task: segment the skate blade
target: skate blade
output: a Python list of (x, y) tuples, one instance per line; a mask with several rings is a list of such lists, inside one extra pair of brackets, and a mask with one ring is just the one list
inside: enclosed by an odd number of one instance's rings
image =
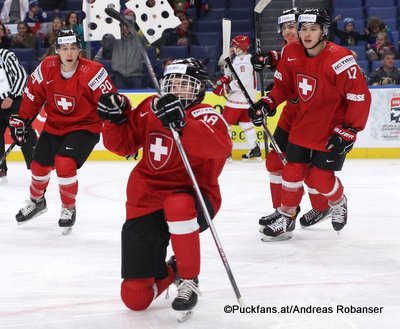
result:
[(189, 310), (187, 311), (177, 311), (177, 321), (179, 322), (183, 322), (190, 319), (193, 315), (194, 314), (193, 310)]
[(233, 162), (233, 161), (232, 157), (230, 157), (226, 159), (226, 164), (232, 164)]
[(266, 242), (272, 242), (288, 240), (292, 238), (292, 232), (286, 232), (276, 237), (272, 237), (264, 235), (261, 239), (261, 241)]
[(8, 182), (7, 178), (5, 177), (1, 178), (0, 179), (0, 185), (5, 184), (9, 183)]
[(72, 231), (73, 226), (69, 227), (62, 227), (62, 235), (69, 235)]
[(19, 222), (17, 220), (17, 225), (22, 225), (28, 222), (44, 213), (46, 213), (48, 209), (47, 208), (43, 210), (35, 215), (31, 218), (27, 220)]
[(248, 163), (258, 163), (263, 161), (262, 158), (263, 157), (255, 157), (251, 158), (242, 158), (242, 161)]
[(262, 233), (263, 233), (263, 231), (265, 227), (264, 225), (259, 225), (259, 232)]

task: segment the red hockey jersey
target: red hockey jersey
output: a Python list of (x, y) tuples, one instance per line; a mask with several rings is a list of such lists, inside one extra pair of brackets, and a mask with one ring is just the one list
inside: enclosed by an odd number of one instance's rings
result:
[(291, 143), (308, 148), (322, 151), (326, 151), (326, 143), (335, 125), (341, 125), (354, 128), (359, 131), (364, 129), (370, 109), (371, 97), (367, 84), (355, 60), (350, 51), (331, 42), (327, 42), (326, 46), (322, 52), (314, 57), (308, 57), (305, 53), (304, 47), (298, 42), (291, 42), (283, 48), (282, 56), (274, 76), (275, 85), (270, 94), (277, 105), (297, 94), (299, 98), (299, 102), (296, 107), (298, 111), (293, 123), (289, 138)]
[[(183, 189), (192, 189), (193, 184), (187, 172), (170, 130), (163, 127), (161, 123), (151, 110), (151, 102), (153, 97), (149, 97), (128, 113), (128, 121), (121, 125), (105, 122), (102, 131), (104, 145), (109, 150), (119, 155), (124, 156), (134, 154), (141, 148), (143, 149), (143, 157), (133, 170), (128, 181), (127, 189), (126, 216), (130, 219), (144, 215), (162, 209), (164, 199), (170, 194)], [(232, 148), (232, 143), (225, 120), (210, 105), (200, 104), (186, 110), (186, 125), (182, 130), (181, 141), (200, 188), (207, 195), (217, 212), (221, 204), (221, 196), (218, 181), (218, 177)]]
[(71, 78), (65, 80), (61, 75), (61, 63), (58, 56), (50, 56), (45, 58), (30, 76), (26, 86), (19, 112), (19, 116), (26, 119), (33, 117), (44, 106), (47, 117), (43, 130), (54, 135), (63, 135), (72, 131), (81, 130), (86, 130), (95, 133), (100, 133), (102, 122), (97, 113), (97, 105), (99, 97), (103, 93), (117, 91), (104, 67), (99, 63), (83, 58), (79, 58), (79, 63), (75, 72)]

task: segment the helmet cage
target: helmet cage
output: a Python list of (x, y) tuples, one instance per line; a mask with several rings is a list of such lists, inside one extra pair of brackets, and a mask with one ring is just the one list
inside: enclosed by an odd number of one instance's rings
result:
[(162, 96), (168, 94), (172, 94), (179, 98), (185, 109), (195, 103), (199, 103), (205, 98), (206, 84), (209, 78), (208, 73), (203, 64), (199, 60), (192, 58), (188, 58), (184, 59), (177, 59), (165, 68), (164, 76), (161, 82), (160, 91)]

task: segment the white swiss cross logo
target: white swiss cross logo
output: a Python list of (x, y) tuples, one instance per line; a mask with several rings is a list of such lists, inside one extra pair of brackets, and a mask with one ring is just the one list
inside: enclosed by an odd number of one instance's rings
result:
[(54, 102), (59, 111), (63, 113), (64, 114), (68, 114), (72, 112), (74, 110), (75, 106), (75, 99), (72, 97), (58, 94), (54, 94)]
[(156, 133), (149, 133), (148, 159), (151, 165), (154, 169), (158, 170), (165, 166), (169, 159), (172, 153), (172, 149), (174, 144), (171, 137), (158, 132)]
[(298, 74), (297, 77), (297, 82), (298, 92), (300, 97), (303, 101), (307, 101), (310, 100), (314, 93), (316, 88), (316, 79), (313, 78), (302, 74)]

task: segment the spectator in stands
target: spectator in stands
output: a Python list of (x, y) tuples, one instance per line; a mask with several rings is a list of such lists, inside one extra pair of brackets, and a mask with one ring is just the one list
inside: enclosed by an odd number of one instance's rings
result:
[(58, 13), (61, 11), (66, 9), (67, 1), (68, 0), (38, 0), (40, 5), (43, 10), (48, 11), (53, 11), (57, 13)]
[(332, 23), (332, 30), (333, 34), (339, 38), (339, 44), (343, 46), (353, 46), (357, 45), (358, 41), (363, 40), (367, 40), (369, 32), (366, 28), (365, 31), (367, 33), (361, 33), (354, 30), (354, 18), (348, 17), (343, 20), (344, 24), (344, 30), (340, 30), (337, 26), (337, 22), (341, 19), (341, 15), (337, 15), (334, 19)]
[(29, 0), (5, 0), (3, 4), (3, 6), (1, 10), (0, 17), (1, 22), (8, 24), (14, 24), (19, 23), (19, 22), (24, 20), (25, 16), (29, 9)]
[(190, 23), (187, 18), (183, 18), (180, 25), (179, 25), (174, 29), (168, 29), (164, 32), (162, 44), (165, 45), (185, 46), (189, 47), (192, 45), (199, 45), (198, 39), (194, 32), (190, 31)]
[(367, 40), (367, 42), (369, 46), (375, 44), (376, 40), (377, 34), (382, 31), (387, 32), (390, 43), (393, 44), (394, 42), (393, 34), (391, 32), (390, 28), (387, 26), (385, 24), (379, 17), (375, 16), (371, 16), (368, 20), (367, 25), (367, 29), (369, 32), (369, 36)]
[[(114, 73), (113, 82), (118, 89), (139, 89), (143, 88), (142, 84), (143, 76), (143, 58), (136, 40), (126, 25), (121, 24), (121, 39), (114, 39), (110, 38), (108, 46), (103, 43), (102, 49), (102, 53), (112, 51), (111, 62), (111, 66)], [(95, 60), (105, 59), (96, 55)]]
[(46, 21), (47, 15), (39, 6), (39, 2), (35, 0), (31, 0), (29, 3), (29, 9), (24, 19), (24, 22), (27, 23), (31, 30), (34, 35), (37, 35), (41, 29), (42, 28), (42, 24)]
[(7, 29), (3, 22), (0, 21), (0, 48), (2, 48), (9, 49), (11, 45), (11, 40), (8, 36), (7, 31)]
[(44, 38), (43, 45), (43, 47), (47, 48), (46, 52), (38, 59), (42, 61), (45, 57), (54, 55), (56, 54), (55, 49), (55, 42), (57, 35), (58, 32), (64, 27), (64, 23), (62, 19), (58, 16), (53, 19), (51, 26), (48, 31)]
[(64, 23), (62, 19), (60, 17), (56, 16), (53, 20), (51, 25), (47, 33), (44, 38), (43, 43), (43, 47), (47, 47), (46, 48), (53, 46), (54, 48), (54, 43), (58, 33), (64, 25)]
[(368, 80), (368, 84), (373, 86), (384, 85), (400, 85), (400, 72), (398, 68), (394, 65), (395, 58), (395, 54), (389, 50), (383, 53), (382, 60), (382, 66), (379, 68), (371, 72)]
[(86, 45), (84, 41), (84, 35), (83, 28), (80, 23), (78, 15), (78, 13), (74, 11), (69, 11), (71, 12), (67, 13), (65, 21), (65, 26), (67, 27), (71, 27), (79, 36), (82, 41), (82, 49), (84, 49)]
[(32, 33), (28, 24), (24, 22), (20, 22), (17, 26), (17, 33), (13, 35), (11, 42), (11, 48), (35, 48), (36, 43), (36, 39), (34, 35)]
[(375, 44), (371, 45), (367, 51), (368, 60), (371, 61), (378, 60), (382, 59), (383, 53), (389, 50), (391, 50), (394, 54), (397, 59), (397, 51), (396, 51), (394, 46), (389, 40), (387, 32), (383, 31), (380, 31), (377, 35)]
[(175, 13), (177, 12), (181, 12), (186, 13), (188, 8), (189, 8), (189, 2), (185, 0), (175, 0), (173, 4), (173, 8)]
[(208, 0), (191, 0), (190, 3), (190, 7), (194, 7), (196, 9), (196, 13), (197, 17), (200, 17), (201, 14), (207, 14), (208, 12), (211, 8), (208, 2)]

